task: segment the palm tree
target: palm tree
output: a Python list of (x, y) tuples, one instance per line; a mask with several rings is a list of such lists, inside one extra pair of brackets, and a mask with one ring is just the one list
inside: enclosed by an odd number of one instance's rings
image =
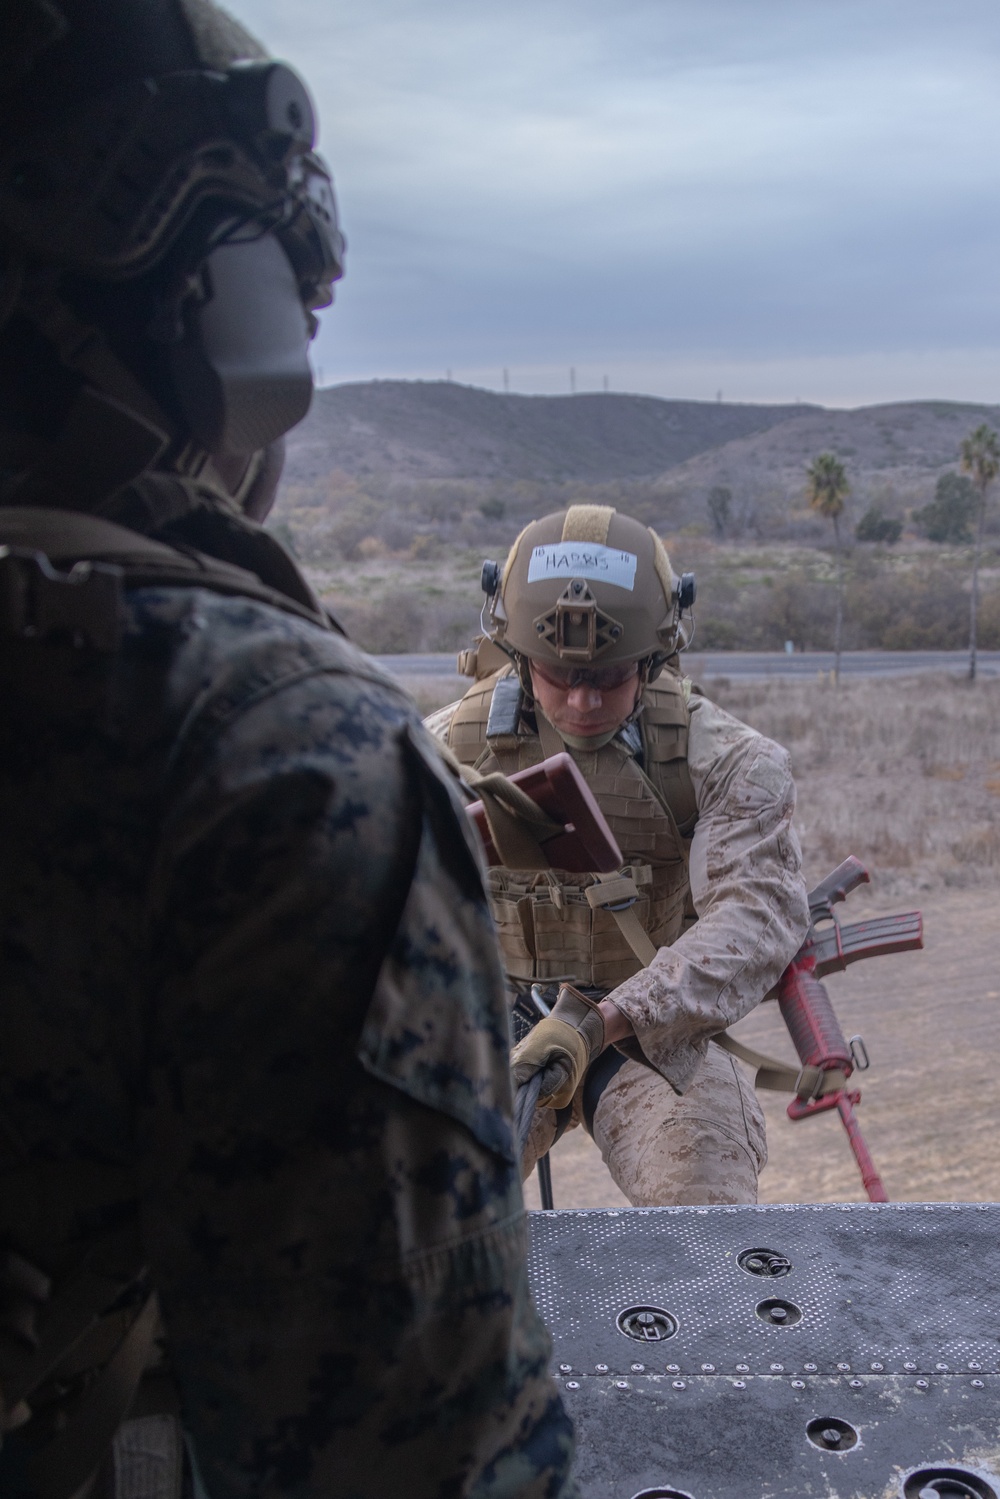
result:
[(839, 685), (843, 612), (843, 584), (842, 545), (839, 522), (850, 487), (843, 465), (832, 452), (819, 454), (807, 470), (807, 496), (811, 507), (819, 514), (831, 520), (834, 532), (837, 574), (837, 598), (834, 646), (835, 652), (834, 682)]
[(976, 640), (978, 601), (978, 577), (983, 537), (987, 494), (990, 485), (1000, 471), (1000, 438), (995, 430), (982, 423), (962, 442), (960, 464), (962, 470), (970, 476), (979, 496), (978, 522), (974, 553), (970, 607), (969, 654), (969, 680), (974, 682), (976, 675)]

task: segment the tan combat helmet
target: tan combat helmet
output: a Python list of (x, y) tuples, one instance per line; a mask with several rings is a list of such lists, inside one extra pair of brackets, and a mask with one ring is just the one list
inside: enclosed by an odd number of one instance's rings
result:
[(648, 660), (651, 677), (685, 641), (682, 618), (695, 599), (694, 574), (675, 575), (662, 542), (651, 529), (609, 507), (580, 504), (528, 524), (514, 543), (502, 572), (496, 562), (483, 565), (483, 587), (488, 596), (488, 634), (511, 655), (566, 667)]

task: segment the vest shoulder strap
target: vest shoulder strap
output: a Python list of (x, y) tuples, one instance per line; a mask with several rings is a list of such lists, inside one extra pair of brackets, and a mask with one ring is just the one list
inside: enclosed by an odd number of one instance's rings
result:
[(640, 719), (643, 745), (643, 758), (646, 775), (663, 799), (683, 837), (691, 837), (698, 817), (697, 803), (688, 763), (688, 746), (690, 715), (682, 678), (673, 672), (665, 671), (644, 690), (644, 709)]
[(255, 573), (193, 549), (168, 545), (118, 524), (87, 513), (30, 507), (0, 507), (0, 632), (37, 638), (67, 632), (83, 637), (99, 650), (117, 648), (123, 590), (144, 586), (188, 586), (260, 601), (305, 619), (326, 631), (333, 627), (328, 617), (264, 583)]
[[(644, 710), (640, 719), (643, 763), (646, 775), (671, 814), (682, 837), (690, 837), (698, 817), (697, 803), (687, 760), (690, 716), (683, 681), (677, 673), (666, 671), (644, 690)], [(488, 748), (493, 751), (505, 772), (519, 768), (519, 763), (504, 761), (524, 747), (517, 732), (521, 705), (521, 686), (513, 667), (508, 665), (470, 687), (456, 709), (448, 733), (448, 744), (462, 764), (475, 765)]]
[[(495, 691), (500, 684), (511, 680), (519, 686), (512, 668), (509, 664), (472, 685), (458, 704), (449, 726), (447, 743), (462, 764), (474, 765), (487, 747), (487, 740)], [(510, 733), (516, 733), (516, 722)]]

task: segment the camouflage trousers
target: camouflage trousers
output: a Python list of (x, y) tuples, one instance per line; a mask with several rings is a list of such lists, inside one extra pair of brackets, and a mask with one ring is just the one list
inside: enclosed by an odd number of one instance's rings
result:
[[(605, 1087), (594, 1110), (590, 1132), (615, 1183), (634, 1206), (755, 1204), (758, 1176), (767, 1159), (764, 1118), (753, 1087), (737, 1062), (711, 1042), (694, 1080), (683, 1095), (676, 1095), (663, 1077), (649, 1066), (627, 1058)], [(540, 1107), (536, 1113), (522, 1167), (525, 1179), (556, 1138), (558, 1120), (554, 1110)], [(568, 1128), (585, 1125), (582, 1086), (574, 1098)]]

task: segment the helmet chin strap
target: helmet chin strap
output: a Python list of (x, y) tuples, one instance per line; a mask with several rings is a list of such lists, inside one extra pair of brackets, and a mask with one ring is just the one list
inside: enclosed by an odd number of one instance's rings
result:
[(612, 741), (629, 720), (625, 721), (606, 733), (590, 736), (570, 735), (561, 730), (556, 730), (563, 742), (572, 748), (581, 751), (595, 751), (604, 747)]

